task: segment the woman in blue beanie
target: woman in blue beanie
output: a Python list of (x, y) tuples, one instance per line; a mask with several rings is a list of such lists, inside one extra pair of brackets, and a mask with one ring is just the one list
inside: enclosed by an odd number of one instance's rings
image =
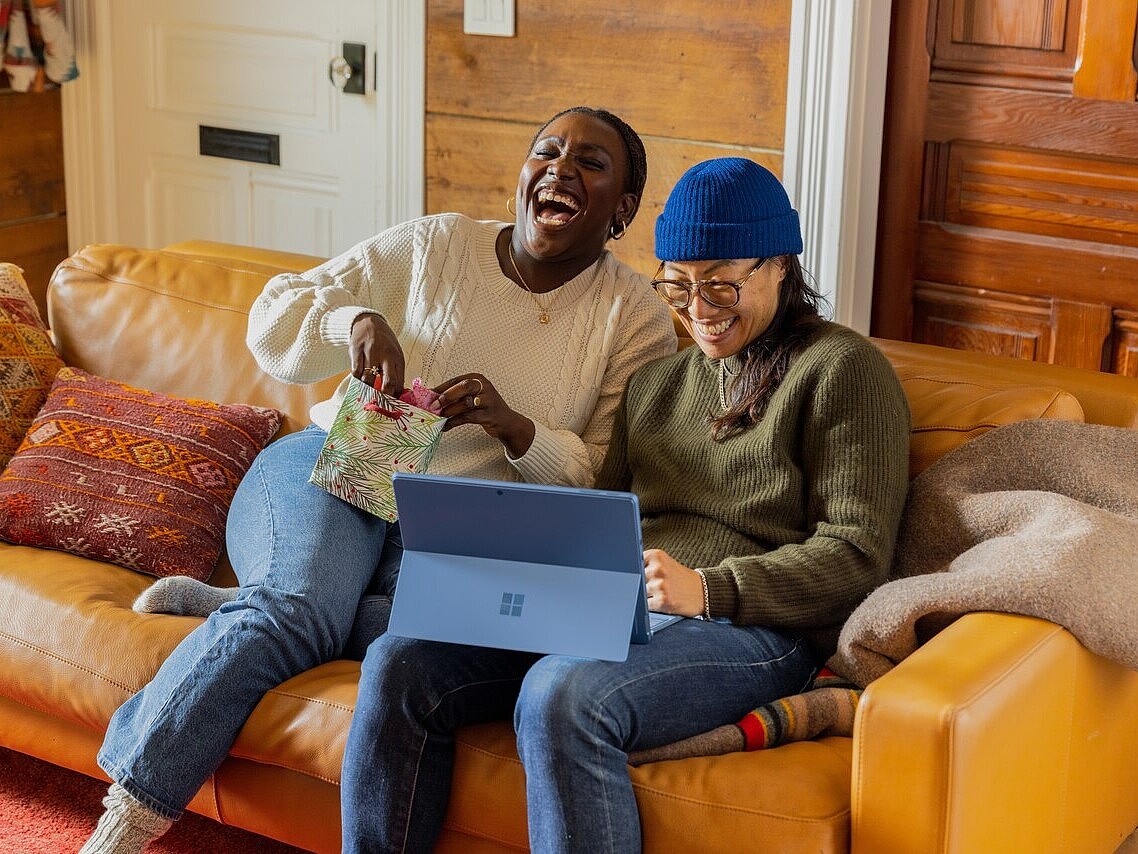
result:
[(638, 493), (642, 517), (646, 584), (651, 610), (688, 617), (632, 647), (624, 663), (488, 649), (384, 636), (388, 647), (368, 690), (377, 699), (369, 755), (352, 760), (371, 764), (371, 779), (383, 782), (367, 803), (345, 808), (345, 850), (429, 850), (445, 814), (451, 775), (444, 748), (460, 724), (513, 715), (525, 775), (529, 840), (533, 852), (639, 852), (641, 823), (628, 771), (628, 753), (653, 749), (740, 719), (758, 705), (802, 690), (834, 648), (841, 623), (866, 594), (885, 580), (907, 487), (908, 406), (890, 364), (866, 338), (819, 316), (820, 297), (805, 283), (796, 255), (803, 250), (798, 218), (777, 178), (752, 161), (729, 157), (700, 163), (680, 178), (656, 224), (656, 248), (662, 262), (652, 287), (677, 313), (697, 345), (645, 365), (632, 376), (617, 412), (613, 437), (596, 485)]
[(740, 719), (758, 705), (802, 690), (834, 648), (841, 624), (867, 593), (885, 581), (907, 488), (909, 410), (899, 382), (885, 357), (865, 337), (819, 316), (820, 297), (806, 284), (796, 255), (803, 250), (798, 217), (780, 183), (768, 170), (744, 158), (700, 162), (681, 177), (656, 223), (656, 253), (662, 263), (652, 286), (678, 315), (697, 345), (639, 368), (626, 389), (598, 487), (636, 492), (642, 515), (647, 590), (651, 610), (693, 617), (668, 627), (619, 663), (546, 656), (527, 672), (513, 716), (527, 781), (529, 836), (533, 851), (639, 852), (641, 843), (637, 806), (627, 769), (628, 752), (661, 746)]

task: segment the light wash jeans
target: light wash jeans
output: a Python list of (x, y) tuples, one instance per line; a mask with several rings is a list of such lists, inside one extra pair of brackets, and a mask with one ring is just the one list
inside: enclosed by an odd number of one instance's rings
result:
[[(390, 559), (381, 561), (389, 525), (307, 482), (326, 435), (316, 426), (278, 439), (259, 454), (235, 493), (227, 521), (228, 555), (242, 586), (235, 601), (224, 604), (183, 640), (162, 665), (152, 680), (114, 713), (97, 760), (101, 768), (132, 795), (160, 815), (176, 820), (197, 791), (222, 762), (250, 714), (266, 692), (301, 672), (339, 656), (349, 641), (361, 596), (370, 589), (380, 601), (368, 614), (366, 634), (379, 634), (387, 624), (381, 594), (393, 591), (394, 573)], [(397, 568), (399, 556), (388, 554)]]
[(661, 631), (648, 645), (632, 645), (627, 661), (617, 663), (559, 656), (545, 656), (384, 636), (371, 645), (364, 660), (359, 696), (347, 743), (342, 779), (344, 852), (430, 852), (441, 828), (449, 796), (454, 756), (454, 731), (459, 725), (513, 716), (526, 775), (530, 846), (533, 851), (640, 852), (640, 822), (627, 767), (627, 752), (666, 744), (739, 719), (760, 704), (802, 690), (813, 675), (812, 659), (804, 643), (761, 627), (736, 627), (726, 623), (687, 620)]

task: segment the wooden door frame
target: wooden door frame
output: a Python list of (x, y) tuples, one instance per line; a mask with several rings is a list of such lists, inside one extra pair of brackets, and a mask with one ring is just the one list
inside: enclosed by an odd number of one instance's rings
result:
[(890, 163), (890, 168), (881, 175), (881, 195), (877, 220), (876, 265), (872, 279), (872, 310), (871, 329), (874, 335), (902, 340), (911, 340), (913, 321), (913, 284), (916, 272), (916, 252), (919, 224), (928, 81), (931, 60), (927, 46), (928, 0), (898, 0), (888, 43), (891, 67), (904, 70), (893, 75), (885, 95), (892, 119), (882, 143), (881, 161)]
[[(111, 57), (110, 13), (100, 0), (65, 0), (67, 18), (75, 46), (79, 77), (62, 87), (65, 184), (68, 203), (68, 240), (71, 253), (89, 243), (117, 242), (117, 191), (115, 167), (113, 79)], [(376, 220), (378, 229), (421, 215), (424, 204), (425, 5), (424, 0), (390, 0), (377, 5), (377, 31), (371, 39), (377, 50), (375, 95), (377, 102), (375, 135), (380, 159), (376, 191)]]

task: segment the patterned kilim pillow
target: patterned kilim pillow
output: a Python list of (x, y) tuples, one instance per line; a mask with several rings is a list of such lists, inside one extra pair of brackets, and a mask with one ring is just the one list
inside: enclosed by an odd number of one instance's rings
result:
[(6, 465), (44, 401), (53, 379), (63, 363), (56, 351), (25, 282), (20, 268), (12, 264), (0, 263), (0, 470)]
[(187, 575), (203, 580), (210, 576), (224, 541), (225, 518), (236, 487), (258, 452), (276, 433), (282, 417), (276, 410), (179, 398), (139, 389), (67, 367), (60, 370), (44, 404), (0, 479), (0, 538), (23, 545), (57, 549), (109, 562), (156, 576)]

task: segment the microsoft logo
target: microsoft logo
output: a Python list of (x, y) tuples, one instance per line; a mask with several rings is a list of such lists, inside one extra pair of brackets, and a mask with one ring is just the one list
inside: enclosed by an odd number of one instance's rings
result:
[(504, 592), (502, 598), (500, 608), (500, 615), (517, 617), (521, 617), (524, 600), (524, 594)]

